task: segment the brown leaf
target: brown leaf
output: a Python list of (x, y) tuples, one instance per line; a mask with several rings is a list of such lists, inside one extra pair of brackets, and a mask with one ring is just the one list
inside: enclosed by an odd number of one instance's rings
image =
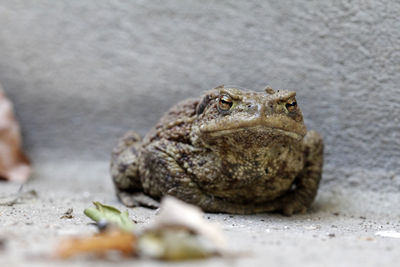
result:
[(0, 88), (0, 179), (13, 181), (15, 182), (22, 183), (26, 181), (31, 173), (30, 161), (21, 149), (21, 138), (20, 129), (15, 117), (12, 104), (5, 95), (1, 87)]
[(119, 251), (122, 255), (127, 256), (131, 256), (135, 254), (136, 241), (136, 237), (131, 233), (122, 230), (116, 229), (111, 229), (111, 230), (99, 233), (92, 236), (76, 238), (70, 238), (62, 240), (58, 245), (56, 249), (56, 257), (64, 259), (69, 258), (76, 255), (88, 253), (93, 253), (101, 255), (107, 253), (111, 251)]

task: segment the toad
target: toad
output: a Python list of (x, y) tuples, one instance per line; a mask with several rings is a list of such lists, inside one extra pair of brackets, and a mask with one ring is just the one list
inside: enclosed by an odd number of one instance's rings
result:
[(262, 93), (231, 87), (220, 86), (206, 92), (202, 97), (186, 100), (172, 107), (143, 139), (134, 132), (128, 132), (120, 141), (112, 153), (111, 174), (119, 198), (126, 206), (158, 206), (156, 201), (166, 195), (171, 195), (189, 203), (197, 205), (207, 212), (219, 212), (237, 214), (246, 214), (270, 212), (280, 212), (287, 215), (306, 211), (315, 198), (321, 177), (323, 162), (323, 140), (316, 131), (307, 131), (303, 121), (303, 116), (295, 97), (296, 92), (285, 90), (274, 90), (268, 87)]

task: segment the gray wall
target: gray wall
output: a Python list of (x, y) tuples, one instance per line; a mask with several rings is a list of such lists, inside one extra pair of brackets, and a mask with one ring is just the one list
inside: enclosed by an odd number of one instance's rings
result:
[(0, 82), (16, 105), (18, 118), (22, 121), (26, 147), (34, 159), (58, 160), (79, 159), (108, 160), (110, 150), (118, 137), (130, 128), (143, 134), (155, 123), (163, 112), (174, 103), (186, 97), (198, 95), (204, 90), (222, 84), (232, 84), (259, 90), (268, 84), (275, 88), (284, 88), (296, 90), (308, 127), (320, 131), (326, 141), (326, 163), (325, 182), (346, 181), (353, 185), (368, 183), (370, 186), (400, 189), (400, 138), (399, 129), (400, 101), (398, 86), (400, 82), (400, 2), (376, 0), (354, 1), (115, 1), (84, 0), (52, 1), (0, 0)]

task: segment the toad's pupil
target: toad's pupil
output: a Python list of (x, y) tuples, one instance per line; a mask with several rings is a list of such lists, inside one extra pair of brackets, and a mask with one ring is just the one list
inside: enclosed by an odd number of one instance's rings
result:
[(224, 96), (223, 95), (220, 99), (219, 104), (220, 102), (220, 108), (225, 110), (230, 109), (233, 103), (232, 102), (228, 97)]
[(222, 100), (221, 99), (221, 103), (225, 105), (231, 105), (232, 103), (228, 101)]

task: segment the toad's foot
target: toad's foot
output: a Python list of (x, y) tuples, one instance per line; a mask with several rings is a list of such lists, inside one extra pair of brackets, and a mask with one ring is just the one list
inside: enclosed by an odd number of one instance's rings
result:
[(117, 193), (117, 195), (120, 201), (125, 205), (129, 207), (134, 207), (141, 206), (149, 208), (155, 209), (159, 208), (159, 202), (149, 196), (148, 196), (141, 192), (131, 193), (122, 191)]

